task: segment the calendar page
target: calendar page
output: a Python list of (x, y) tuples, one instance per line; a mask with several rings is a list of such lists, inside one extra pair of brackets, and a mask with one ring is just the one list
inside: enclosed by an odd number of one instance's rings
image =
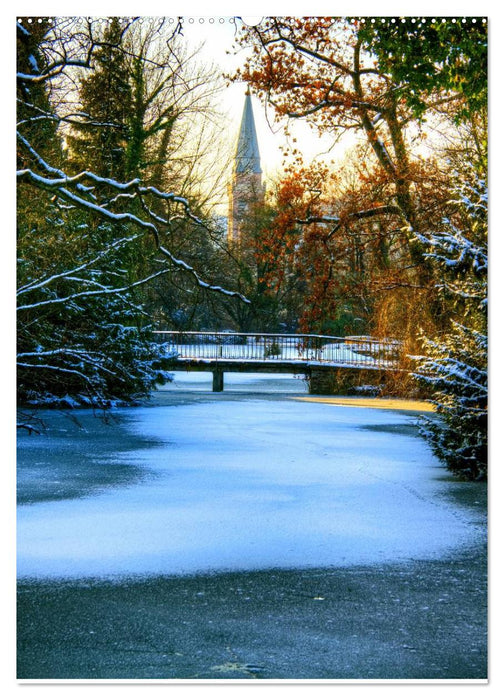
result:
[(485, 16), (213, 16), (19, 16), (16, 23), (17, 291), (17, 677), (20, 682), (261, 684), (304, 683), (487, 683), (487, 312), (488, 24)]

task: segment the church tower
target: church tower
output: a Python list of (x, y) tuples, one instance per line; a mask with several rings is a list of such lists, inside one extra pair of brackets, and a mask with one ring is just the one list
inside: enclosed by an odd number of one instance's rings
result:
[(262, 174), (257, 136), (255, 126), (250, 93), (247, 89), (235, 155), (232, 178), (229, 188), (228, 244), (239, 247), (242, 242), (242, 231), (246, 219), (248, 207), (253, 203), (263, 203), (265, 190), (262, 181)]

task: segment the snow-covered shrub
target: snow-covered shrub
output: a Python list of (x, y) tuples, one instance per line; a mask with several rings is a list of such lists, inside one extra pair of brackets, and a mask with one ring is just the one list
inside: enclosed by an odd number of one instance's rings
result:
[(473, 176), (470, 182), (466, 182), (460, 187), (456, 203), (459, 215), (446, 222), (446, 231), (419, 237), (426, 247), (425, 256), (432, 260), (439, 275), (439, 293), (452, 304), (452, 321), (448, 332), (437, 338), (423, 338), (425, 354), (419, 358), (415, 376), (432, 390), (432, 400), (436, 408), (436, 417), (423, 419), (422, 432), (431, 445), (434, 452), (449, 469), (463, 478), (479, 480), (487, 477), (487, 407), (488, 401), (487, 354), (487, 189), (484, 181)]
[(441, 420), (424, 418), (421, 432), (431, 445), (435, 454), (452, 471), (468, 479), (480, 479), (486, 476), (487, 462), (487, 338), (484, 334), (454, 322), (452, 332), (443, 340), (425, 340), (427, 356), (423, 357), (420, 365), (421, 379), (432, 386), (437, 415)]

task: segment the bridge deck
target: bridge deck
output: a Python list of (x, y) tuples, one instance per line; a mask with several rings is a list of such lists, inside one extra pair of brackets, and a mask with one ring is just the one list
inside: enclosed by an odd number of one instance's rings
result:
[(214, 390), (221, 391), (223, 385), (222, 372), (273, 372), (311, 375), (315, 371), (333, 370), (339, 368), (358, 370), (394, 370), (398, 368), (400, 344), (393, 340), (382, 340), (366, 337), (340, 337), (316, 335), (215, 332), (191, 332), (157, 331), (158, 337), (165, 347), (166, 354), (172, 358), (174, 368), (196, 371), (212, 371), (214, 375)]
[(375, 365), (353, 362), (335, 362), (327, 361), (321, 362), (317, 361), (289, 359), (284, 360), (280, 359), (262, 360), (230, 358), (218, 358), (214, 359), (183, 357), (174, 357), (173, 362), (174, 369), (184, 369), (188, 371), (213, 371), (216, 367), (227, 372), (253, 372), (276, 373), (309, 373), (313, 370), (334, 370), (340, 368), (354, 369), (377, 370), (392, 369), (383, 365)]

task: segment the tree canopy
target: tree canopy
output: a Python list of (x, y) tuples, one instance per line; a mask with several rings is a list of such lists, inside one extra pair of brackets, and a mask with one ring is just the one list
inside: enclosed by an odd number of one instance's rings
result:
[(418, 117), (428, 109), (432, 95), (446, 96), (454, 92), (462, 101), (457, 110), (458, 118), (467, 118), (469, 114), (487, 108), (488, 47), (487, 24), (483, 19), (443, 18), (392, 21), (388, 18), (377, 18), (364, 22), (360, 20), (358, 34), (377, 58), (379, 68), (390, 75), (400, 87), (400, 94)]
[[(210, 226), (188, 197), (156, 186), (170, 181), (169, 175), (152, 182), (153, 171), (138, 165), (136, 177), (130, 178), (131, 113), (135, 103), (134, 87), (126, 66), (126, 57), (137, 58), (140, 66), (153, 60), (124, 43), (133, 22), (113, 19), (105, 24), (90, 19), (57, 19), (41, 23), (18, 22), (18, 259), (18, 389), (21, 402), (50, 400), (83, 401), (100, 405), (116, 399), (126, 400), (149, 391), (166, 377), (167, 360), (162, 347), (154, 343), (150, 333), (152, 310), (145, 307), (150, 297), (137, 293), (156, 281), (184, 276), (195, 288), (232, 298), (241, 294), (205, 280), (197, 268), (180, 255), (180, 234), (202, 241), (201, 231), (211, 236)], [(81, 110), (70, 96), (77, 85)], [(197, 263), (205, 257), (185, 246)], [(177, 34), (171, 31), (168, 40), (174, 42)], [(180, 188), (188, 185), (179, 179)], [(198, 102), (192, 97), (193, 110)]]

